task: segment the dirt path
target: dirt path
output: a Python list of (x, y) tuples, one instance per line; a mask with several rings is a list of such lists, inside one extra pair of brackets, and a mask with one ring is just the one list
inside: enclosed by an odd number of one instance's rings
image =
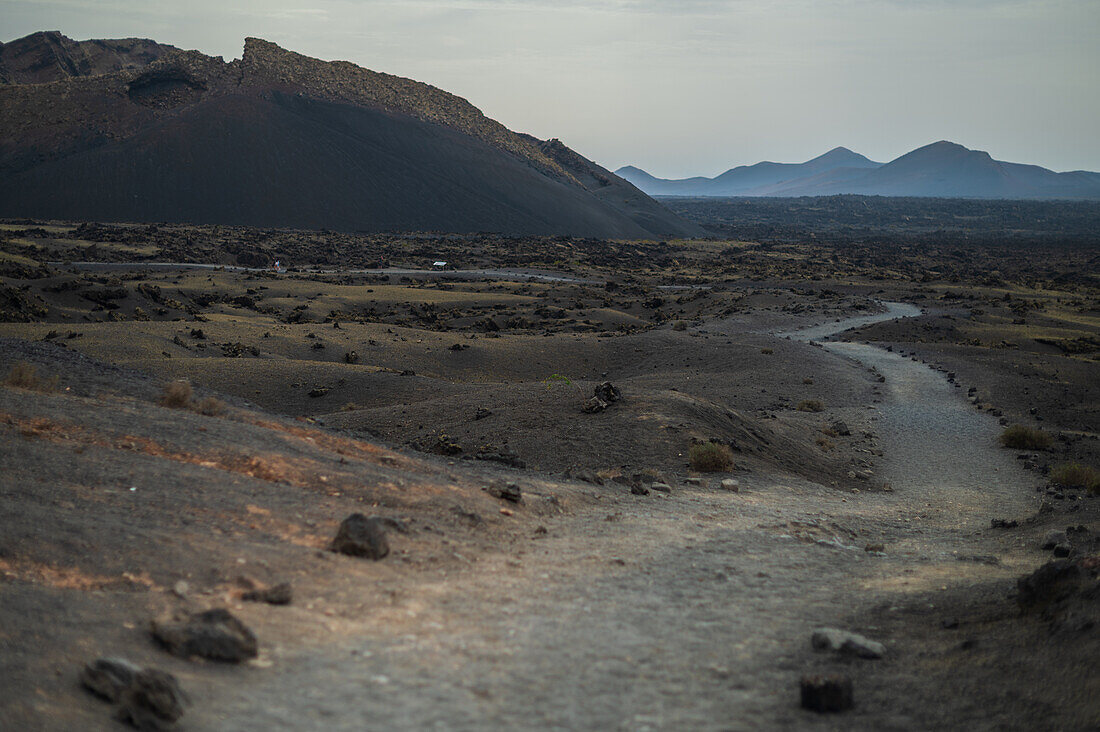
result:
[[(861, 406), (885, 453), (880, 473), (895, 490), (851, 495), (799, 480), (749, 475), (736, 495), (707, 488), (678, 490), (671, 496), (604, 496), (603, 508), (550, 519), (524, 550), (482, 556), (459, 572), (425, 571), (391, 599), (390, 611), (374, 616), (337, 615), (304, 629), (291, 608), (263, 636), (270, 639), (260, 669), (194, 691), (202, 700), (187, 717), (189, 729), (603, 729), (916, 728), (966, 720), (964, 700), (935, 699), (942, 680), (926, 678), (902, 653), (849, 667), (857, 688), (857, 708), (839, 718), (818, 717), (797, 708), (797, 681), (802, 672), (836, 663), (809, 650), (809, 634), (821, 625), (845, 626), (892, 644), (870, 618), (892, 612), (915, 595), (1017, 573), (1010, 563), (958, 562), (1000, 550), (974, 530), (991, 517), (1027, 511), (1027, 477), (995, 444), (996, 423), (970, 411), (942, 377), (915, 362), (859, 344), (829, 344), (829, 350), (885, 375), (881, 403)], [(801, 334), (817, 340), (851, 325), (844, 321)], [(885, 544), (882, 554), (863, 551), (866, 544)], [(893, 307), (878, 318), (902, 315)]]

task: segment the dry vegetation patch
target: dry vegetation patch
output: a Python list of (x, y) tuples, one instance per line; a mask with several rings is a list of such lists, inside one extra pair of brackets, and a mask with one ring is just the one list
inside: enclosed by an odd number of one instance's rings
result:
[(1052, 439), (1050, 435), (1038, 429), (1018, 424), (1006, 428), (999, 438), (1002, 445), (1008, 448), (1026, 450), (1049, 450), (1052, 444)]
[(732, 452), (728, 446), (714, 442), (694, 443), (689, 450), (689, 461), (692, 469), (699, 472), (726, 472), (732, 469), (734, 461)]

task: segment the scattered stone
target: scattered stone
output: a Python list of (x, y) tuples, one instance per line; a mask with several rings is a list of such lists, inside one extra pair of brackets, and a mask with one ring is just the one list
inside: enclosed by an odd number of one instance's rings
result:
[(650, 490), (670, 494), (672, 491), (671, 486), (666, 483), (660, 482), (654, 482), (649, 485)]
[(944, 618), (941, 622), (941, 627), (945, 629), (957, 629), (960, 624), (958, 619), (954, 617)]
[(622, 397), (621, 390), (609, 382), (604, 382), (595, 387), (594, 392), (594, 397), (609, 404), (619, 401)]
[(1066, 531), (1054, 530), (1046, 533), (1041, 543), (1041, 549), (1046, 550), (1054, 549), (1057, 545), (1067, 543), (1068, 539)]
[(504, 448), (498, 451), (486, 450), (480, 451), (474, 455), (474, 459), (501, 463), (512, 467), (522, 469), (526, 467), (526, 463), (514, 452), (507, 448)]
[(257, 639), (250, 629), (224, 608), (216, 608), (187, 616), (184, 620), (159, 620), (152, 623), (152, 634), (171, 654), (186, 658), (196, 656), (212, 660), (239, 663), (256, 657), (258, 653)]
[(598, 397), (595, 396), (586, 401), (582, 408), (583, 412), (590, 414), (601, 412), (607, 409), (608, 403), (602, 400)]
[(695, 486), (702, 486), (704, 483), (703, 479), (698, 477), (688, 477), (683, 480), (687, 484)]
[(634, 495), (649, 495), (650, 492), (649, 489), (639, 485), (631, 486), (631, 493)]
[(509, 482), (501, 486), (499, 484), (491, 485), (487, 488), (489, 494), (499, 499), (508, 501), (514, 503), (522, 503), (523, 500), (521, 488), (515, 483)]
[(325, 396), (329, 390), (327, 387), (314, 387), (308, 392), (308, 396), (312, 398), (317, 398)]
[(884, 645), (854, 633), (834, 628), (820, 628), (813, 632), (811, 642), (814, 649), (818, 651), (830, 651), (848, 654), (867, 659), (877, 659), (882, 658), (886, 651)]
[(1009, 529), (1018, 527), (1019, 524), (1017, 520), (999, 519), (991, 519), (991, 528), (996, 528)]
[(166, 672), (154, 669), (144, 669), (136, 674), (132, 682), (121, 692), (117, 714), (119, 720), (130, 724), (140, 730), (168, 730), (184, 714), (184, 707), (188, 700), (174, 676)]
[(344, 358), (345, 363), (352, 364), (356, 364), (359, 362), (360, 358), (357, 352), (353, 350), (345, 353)]
[(190, 586), (186, 581), (181, 579), (174, 584), (172, 592), (178, 597), (185, 598), (190, 590)]
[(461, 351), (469, 349), (469, 345), (460, 343), (456, 343), (448, 347), (448, 350), (455, 351)]
[(739, 483), (736, 479), (730, 478), (726, 478), (721, 481), (720, 485), (723, 490), (734, 492), (739, 492)]
[(850, 436), (851, 432), (845, 421), (838, 420), (831, 423), (831, 428), (838, 436)]
[(81, 684), (97, 695), (112, 702), (118, 701), (122, 691), (132, 683), (140, 668), (124, 659), (118, 658), (101, 658), (85, 666), (80, 675)]
[(864, 550), (869, 553), (885, 553), (885, 545), (881, 543), (869, 543), (865, 545)]
[(287, 605), (291, 603), (293, 598), (292, 586), (288, 583), (281, 583), (265, 589), (255, 589), (245, 592), (242, 596), (242, 600), (253, 602), (260, 602), (272, 605)]
[(494, 413), (488, 409), (483, 407), (479, 407), (475, 413), (474, 420), (480, 420), (486, 418), (492, 415)]
[(585, 482), (594, 485), (603, 485), (603, 479), (599, 477), (595, 471), (587, 468), (570, 468), (566, 473), (566, 477), (570, 479)]
[(800, 683), (801, 691), (801, 704), (802, 708), (821, 713), (845, 711), (853, 706), (853, 688), (851, 678), (842, 675), (834, 674), (832, 675), (809, 675), (803, 676)]
[(366, 557), (375, 560), (383, 559), (389, 552), (388, 542), (385, 535), (384, 522), (377, 517), (367, 517), (360, 513), (356, 513), (349, 516), (342, 522), (330, 548), (334, 552), (351, 556)]
[(1069, 557), (1072, 552), (1072, 546), (1067, 543), (1059, 543), (1053, 549), (1053, 556), (1059, 558)]
[(1053, 603), (1066, 598), (1076, 591), (1083, 576), (1079, 568), (1073, 561), (1066, 559), (1056, 559), (1041, 566), (1034, 572), (1017, 580), (1018, 595), (1017, 602), (1023, 610), (1028, 611), (1041, 609)]

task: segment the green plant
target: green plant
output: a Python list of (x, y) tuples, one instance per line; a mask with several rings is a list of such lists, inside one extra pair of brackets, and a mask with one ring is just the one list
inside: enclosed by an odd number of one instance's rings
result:
[(689, 462), (692, 469), (699, 472), (724, 472), (732, 469), (734, 462), (732, 452), (728, 446), (714, 442), (705, 442), (691, 445), (689, 452)]
[(804, 412), (820, 412), (824, 411), (825, 407), (824, 403), (820, 400), (816, 399), (807, 399), (798, 403), (797, 407), (797, 411)]
[(1095, 493), (1100, 493), (1100, 471), (1080, 463), (1068, 462), (1057, 466), (1049, 473), (1051, 482), (1060, 486), (1085, 489)]
[(555, 373), (549, 376), (543, 382), (548, 390), (551, 389), (554, 383), (563, 383), (568, 386), (571, 386), (573, 382), (567, 376)]
[(1052, 444), (1052, 439), (1050, 435), (1038, 429), (1019, 424), (1015, 424), (1005, 429), (1000, 437), (1000, 441), (1003, 446), (1008, 448), (1026, 450), (1048, 450)]

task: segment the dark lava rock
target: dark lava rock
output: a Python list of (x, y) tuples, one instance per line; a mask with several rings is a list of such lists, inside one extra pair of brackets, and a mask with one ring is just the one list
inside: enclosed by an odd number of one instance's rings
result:
[(118, 719), (128, 723), (140, 730), (164, 730), (170, 728), (184, 714), (184, 707), (188, 702), (175, 677), (169, 673), (153, 669), (145, 669), (136, 674), (131, 684), (122, 691), (117, 712)]
[(603, 485), (603, 481), (593, 470), (586, 468), (571, 468), (565, 472), (565, 477), (570, 479), (584, 482), (595, 485)]
[(483, 450), (474, 455), (475, 459), (480, 460), (496, 462), (517, 468), (522, 469), (526, 467), (526, 463), (515, 453), (507, 449), (503, 449), (499, 451)]
[(998, 528), (1009, 529), (1018, 527), (1018, 521), (1005, 519), (991, 519), (991, 528)]
[(201, 340), (206, 338), (204, 331), (201, 329), (192, 329), (190, 333), (190, 337), (196, 339)]
[(283, 583), (261, 590), (257, 589), (246, 592), (242, 595), (242, 599), (246, 601), (267, 603), (273, 605), (287, 605), (291, 603), (293, 598), (292, 588), (290, 583)]
[(116, 658), (101, 658), (85, 666), (80, 675), (80, 683), (94, 693), (112, 702), (117, 701), (123, 690), (132, 683), (140, 668), (124, 659)]
[(328, 393), (329, 389), (325, 387), (314, 387), (308, 392), (308, 396), (312, 398), (317, 398), (325, 396)]
[(152, 634), (170, 653), (184, 658), (196, 656), (212, 660), (238, 663), (254, 658), (258, 655), (258, 642), (252, 631), (226, 609), (218, 608), (191, 615), (182, 621), (153, 621)]
[(1017, 601), (1021, 608), (1027, 611), (1037, 610), (1068, 597), (1076, 591), (1082, 579), (1082, 571), (1073, 561), (1066, 559), (1056, 559), (1041, 566), (1034, 572), (1017, 580), (1018, 593)]
[(523, 500), (521, 488), (516, 484), (510, 482), (502, 486), (498, 485), (488, 486), (487, 491), (494, 497), (514, 503), (522, 503)]
[(595, 387), (594, 392), (594, 397), (609, 404), (618, 401), (622, 398), (621, 390), (609, 382), (604, 382)]
[(345, 363), (352, 364), (356, 364), (359, 362), (360, 358), (357, 352), (353, 350), (345, 353), (344, 358)]
[(850, 677), (834, 674), (832, 675), (812, 675), (803, 676), (800, 683), (801, 691), (801, 706), (806, 709), (821, 713), (830, 712), (840, 712), (851, 708), (853, 704), (853, 686)]
[(458, 351), (467, 350), (469, 347), (469, 345), (460, 343), (456, 343), (448, 347), (449, 350), (454, 351)]
[(377, 517), (367, 517), (360, 513), (356, 513), (347, 517), (341, 524), (331, 546), (331, 551), (351, 556), (362, 557), (379, 560), (389, 554), (388, 542), (385, 535), (385, 522)]
[(635, 485), (631, 487), (631, 493), (634, 495), (649, 495), (650, 492), (648, 488), (639, 485)]
[(483, 407), (479, 407), (476, 411), (474, 418), (476, 420), (484, 419), (492, 415), (494, 413), (488, 409)]
[(831, 428), (834, 431), (840, 436), (850, 436), (851, 432), (850, 429), (844, 421), (838, 420), (832, 423)]
[(582, 408), (584, 412), (589, 414), (601, 412), (607, 409), (608, 403), (595, 396), (586, 402)]

